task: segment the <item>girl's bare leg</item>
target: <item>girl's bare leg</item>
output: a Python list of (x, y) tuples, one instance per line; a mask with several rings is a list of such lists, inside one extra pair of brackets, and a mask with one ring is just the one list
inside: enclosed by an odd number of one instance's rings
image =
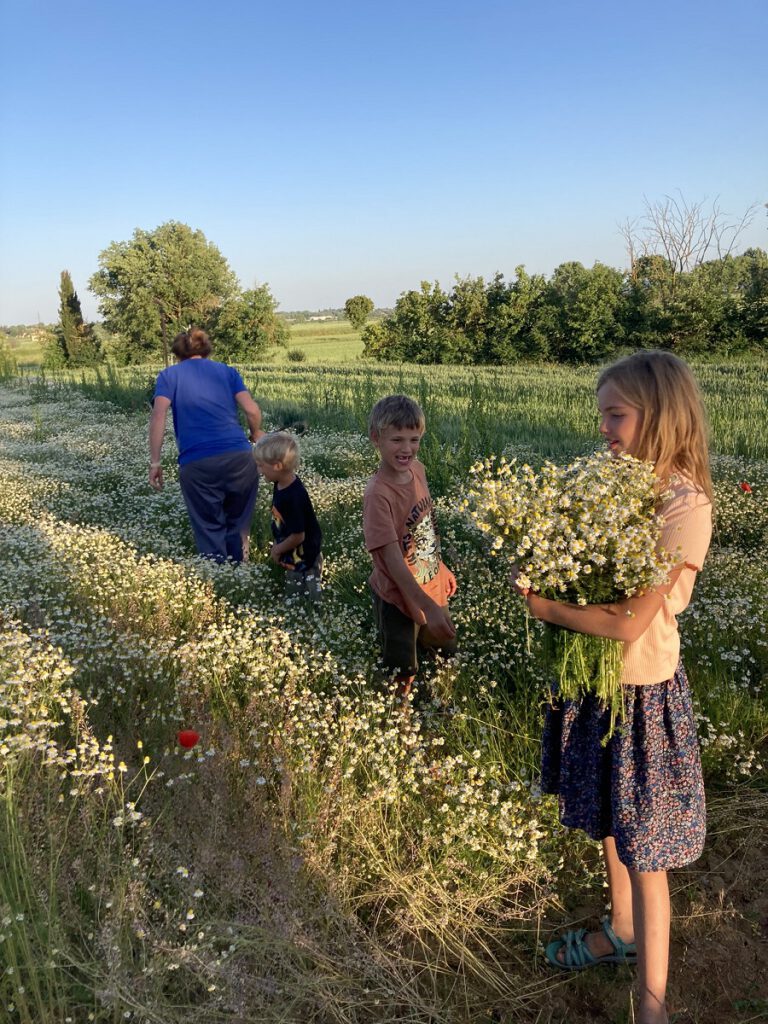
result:
[[(630, 874), (627, 868), (619, 859), (613, 837), (608, 837), (602, 841), (609, 887), (611, 906), (611, 925), (618, 938), (627, 943), (635, 942), (634, 907)], [(606, 944), (610, 947), (610, 942), (603, 933)], [(612, 952), (610, 948), (605, 952)]]
[[(611, 925), (616, 935), (624, 942), (631, 943), (636, 939), (633, 922), (633, 898), (629, 872), (619, 859), (616, 851), (615, 840), (608, 836), (603, 842), (604, 856), (609, 887), (611, 907)], [(588, 934), (585, 938), (586, 945), (592, 954), (596, 957), (612, 954), (615, 950), (603, 930)], [(559, 950), (558, 959), (563, 960), (565, 950)]]
[[(670, 905), (667, 875), (665, 871), (639, 872), (626, 868), (619, 860), (613, 838), (608, 837), (603, 842), (611, 903), (611, 924), (616, 935), (626, 943), (635, 942), (638, 960), (638, 985), (639, 995), (638, 1024), (667, 1024), (668, 1018), (665, 1002), (669, 955)], [(585, 941), (591, 953), (597, 957), (612, 954), (613, 948), (603, 930), (586, 935)], [(563, 959), (564, 950), (559, 950), (558, 959)]]
[(638, 978), (639, 1000), (638, 1024), (667, 1024), (668, 1019), (665, 1001), (669, 961), (670, 903), (667, 875), (666, 871), (640, 872), (629, 870), (632, 893), (632, 903), (635, 926), (635, 938), (638, 956)]

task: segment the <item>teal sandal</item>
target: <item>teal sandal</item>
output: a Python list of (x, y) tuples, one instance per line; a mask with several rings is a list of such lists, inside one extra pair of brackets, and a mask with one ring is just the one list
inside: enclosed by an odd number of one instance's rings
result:
[[(569, 930), (559, 939), (554, 940), (547, 945), (544, 955), (548, 963), (552, 966), (564, 971), (577, 971), (604, 963), (615, 964), (637, 964), (637, 951), (634, 943), (626, 943), (619, 939), (611, 927), (610, 921), (607, 916), (601, 923), (604, 932), (614, 949), (613, 953), (596, 957), (590, 951), (584, 940), (588, 929)], [(559, 949), (565, 949), (562, 962), (558, 958)]]

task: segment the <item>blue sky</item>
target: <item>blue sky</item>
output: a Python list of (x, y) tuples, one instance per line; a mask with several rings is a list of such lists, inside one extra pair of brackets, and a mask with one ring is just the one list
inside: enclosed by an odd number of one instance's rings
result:
[[(764, 0), (664, 0), (629, 6), (601, 0), (425, 3), (413, 0), (264, 4), (259, 0), (94, 2), (90, 0), (0, 0), (0, 30), (4, 40), (0, 100), (0, 324), (57, 319), (59, 271), (70, 269), (87, 317), (98, 313), (86, 283), (106, 245), (174, 218), (202, 230), (227, 258), (244, 287), (267, 281), (283, 310), (337, 306), (359, 291), (385, 306), (425, 278), (450, 285), (454, 274), (513, 275), (517, 263), (546, 274), (568, 258), (621, 266), (627, 261), (617, 223), (642, 213), (644, 203), (680, 189), (688, 200), (718, 199), (723, 210), (736, 216), (752, 202), (768, 202), (768, 64), (765, 59), (768, 7)], [(762, 208), (743, 242), (768, 248), (768, 217)]]

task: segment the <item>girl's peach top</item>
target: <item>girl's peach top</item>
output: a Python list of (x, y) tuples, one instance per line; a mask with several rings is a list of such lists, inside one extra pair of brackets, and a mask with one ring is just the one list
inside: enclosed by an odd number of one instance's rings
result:
[(680, 646), (677, 617), (689, 604), (697, 572), (702, 566), (710, 544), (712, 529), (712, 506), (709, 498), (685, 478), (677, 477), (672, 482), (672, 495), (664, 504), (659, 513), (663, 521), (660, 543), (676, 555), (676, 566), (683, 566), (682, 571), (670, 593), (647, 629), (637, 641), (625, 643), (622, 682), (626, 685), (646, 685), (660, 683), (672, 678), (679, 662)]

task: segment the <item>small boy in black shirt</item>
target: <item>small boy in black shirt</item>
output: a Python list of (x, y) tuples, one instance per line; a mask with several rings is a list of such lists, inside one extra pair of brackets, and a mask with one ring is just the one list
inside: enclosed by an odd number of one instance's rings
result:
[(321, 588), (322, 558), (321, 548), (322, 534), (309, 495), (295, 471), (298, 461), (298, 447), (293, 437), (285, 432), (272, 432), (261, 437), (254, 446), (254, 455), (260, 471), (267, 480), (274, 483), (272, 511), (272, 530), (274, 541), (270, 551), (272, 560), (286, 569), (286, 591), (288, 595), (305, 594), (315, 601), (320, 596)]

